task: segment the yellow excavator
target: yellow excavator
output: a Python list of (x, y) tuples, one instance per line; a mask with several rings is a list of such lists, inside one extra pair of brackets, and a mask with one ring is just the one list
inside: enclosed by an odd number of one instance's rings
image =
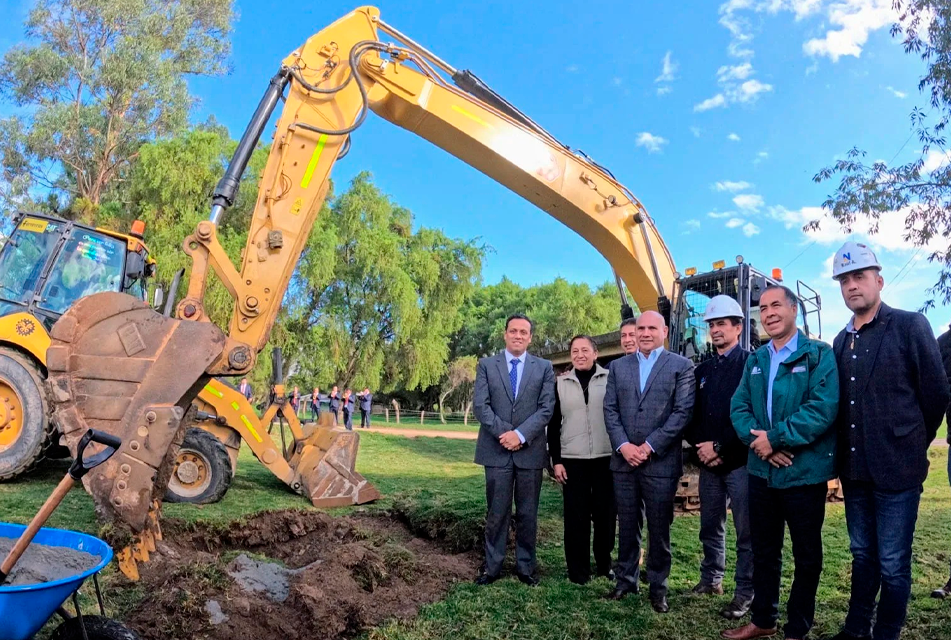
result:
[[(173, 472), (191, 404), (216, 378), (246, 375), (265, 345), (293, 271), (327, 193), (331, 168), (349, 150), (350, 134), (360, 126), (370, 111), (442, 148), (534, 204), (585, 238), (606, 258), (616, 275), (624, 313), (630, 314), (627, 291), (641, 310), (657, 309), (670, 318), (672, 348), (701, 358), (708, 347), (701, 338), (704, 300), (719, 293), (734, 295), (753, 316), (758, 293), (772, 281), (739, 259), (734, 267), (719, 264), (712, 273), (681, 277), (645, 206), (606, 169), (581, 152), (569, 148), (467, 71), (459, 71), (383, 21), (377, 8), (361, 7), (312, 36), (281, 61), (212, 197), (210, 217), (184, 240), (183, 248), (193, 261), (186, 295), (177, 305), (174, 318), (161, 315), (136, 297), (112, 291), (79, 299), (52, 327), (47, 358), (53, 417), (71, 450), (88, 427), (119, 436), (124, 444), (115, 456), (83, 478), (101, 517), (126, 526), (136, 541), (120, 554), (120, 567), (130, 576), (160, 535), (157, 509)], [(247, 163), (278, 103), (284, 101), (261, 182), (246, 245), (237, 266), (231, 262), (217, 239), (217, 225), (232, 204)], [(209, 321), (203, 298), (210, 269), (235, 299), (227, 333)], [(311, 490), (319, 481), (320, 455), (297, 462), (296, 475)], [(235, 396), (235, 415), (223, 417), (227, 424), (242, 424), (241, 403)], [(381, 33), (396, 42), (381, 42)]]

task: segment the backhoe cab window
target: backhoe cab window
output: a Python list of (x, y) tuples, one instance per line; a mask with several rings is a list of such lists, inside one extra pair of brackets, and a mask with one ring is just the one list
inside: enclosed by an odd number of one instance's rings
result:
[(48, 257), (59, 239), (62, 225), (38, 218), (25, 218), (4, 245), (0, 255), (0, 299), (23, 304), (29, 304)]
[[(671, 342), (679, 354), (692, 360), (697, 363), (711, 356), (715, 353), (709, 334), (708, 325), (703, 319), (708, 304), (714, 296), (723, 294), (736, 298), (737, 286), (735, 275), (728, 270), (695, 278), (686, 279), (682, 282), (677, 311), (674, 317), (678, 322), (678, 326), (671, 327)], [(674, 332), (678, 333), (675, 340)]]
[(54, 265), (42, 293), (40, 307), (51, 312), (63, 313), (79, 298), (96, 293), (107, 291), (119, 291), (123, 281), (123, 266), (125, 254), (125, 244), (120, 240), (81, 229), (74, 229)]

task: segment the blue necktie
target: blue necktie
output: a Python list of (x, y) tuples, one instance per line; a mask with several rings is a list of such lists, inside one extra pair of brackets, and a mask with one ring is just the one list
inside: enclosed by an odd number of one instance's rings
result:
[(517, 388), (518, 377), (517, 379), (517, 369), (519, 361), (516, 357), (511, 360), (510, 380), (513, 400), (516, 396)]

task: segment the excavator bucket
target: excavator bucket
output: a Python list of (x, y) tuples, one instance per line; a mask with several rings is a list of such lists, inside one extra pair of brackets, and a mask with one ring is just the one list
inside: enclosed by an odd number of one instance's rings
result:
[(332, 507), (366, 503), (381, 498), (379, 491), (360, 474), (354, 470), (359, 446), (359, 434), (345, 429), (317, 426), (311, 430), (305, 424), (304, 431), (306, 437), (300, 448), (300, 456), (296, 463), (295, 473), (303, 494), (309, 497), (315, 507)]
[(123, 442), (116, 455), (84, 476), (83, 483), (94, 500), (99, 517), (121, 527), (131, 535), (148, 534), (155, 528), (157, 500), (163, 496), (182, 437), (184, 411), (207, 381), (206, 369), (222, 352), (226, 338), (215, 325), (204, 322), (185, 322), (163, 316), (132, 296), (113, 292), (97, 294), (80, 299), (53, 325), (47, 357), (49, 373), (48, 382), (53, 415), (73, 455), (80, 436), (91, 427), (119, 437)]

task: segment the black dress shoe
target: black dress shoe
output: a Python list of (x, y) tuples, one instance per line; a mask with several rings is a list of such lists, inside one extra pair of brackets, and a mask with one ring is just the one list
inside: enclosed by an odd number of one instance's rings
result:
[(518, 580), (524, 584), (531, 587), (537, 586), (539, 583), (539, 579), (531, 575), (523, 574), (519, 573), (517, 576)]
[(477, 585), (483, 586), (491, 584), (498, 580), (500, 576), (493, 576), (486, 573), (482, 573), (475, 579), (474, 583)]
[(669, 610), (669, 606), (667, 600), (665, 596), (655, 597), (650, 598), (650, 603), (653, 610), (658, 613), (667, 613)]
[(831, 640), (872, 640), (872, 635), (862, 636), (857, 636), (847, 633), (844, 629), (830, 639)]
[(623, 599), (627, 594), (638, 594), (639, 590), (636, 585), (632, 588), (624, 588), (618, 587), (603, 596), (604, 599), (618, 601)]

